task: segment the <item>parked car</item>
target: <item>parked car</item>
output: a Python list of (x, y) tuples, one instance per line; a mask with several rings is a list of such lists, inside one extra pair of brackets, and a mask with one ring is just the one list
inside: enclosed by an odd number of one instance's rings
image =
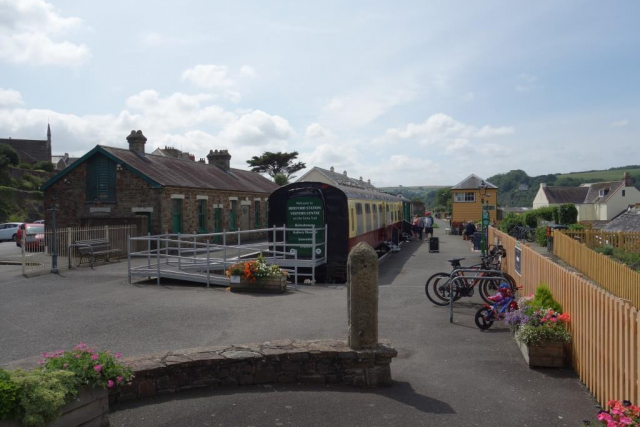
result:
[(32, 222), (35, 224), (44, 224), (45, 222), (45, 220), (37, 220)]
[(17, 235), (18, 227), (23, 223), (16, 222), (11, 223), (6, 223), (0, 224), (0, 242), (5, 241), (11, 240), (15, 241), (17, 239)]
[(26, 232), (25, 243), (25, 249), (29, 251), (36, 251), (43, 250), (45, 245), (44, 230), (44, 224), (30, 223), (24, 223), (26, 224), (21, 224), (18, 230), (16, 242), (16, 246), (21, 246), (22, 240), (23, 239), (22, 235)]

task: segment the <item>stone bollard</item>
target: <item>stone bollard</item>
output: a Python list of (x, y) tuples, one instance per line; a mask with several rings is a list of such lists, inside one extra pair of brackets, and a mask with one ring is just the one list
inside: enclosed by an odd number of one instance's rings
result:
[(349, 254), (347, 267), (348, 273), (348, 310), (349, 322), (348, 343), (351, 348), (355, 350), (376, 349), (378, 342), (378, 258), (376, 253), (367, 243), (361, 242), (355, 246)]

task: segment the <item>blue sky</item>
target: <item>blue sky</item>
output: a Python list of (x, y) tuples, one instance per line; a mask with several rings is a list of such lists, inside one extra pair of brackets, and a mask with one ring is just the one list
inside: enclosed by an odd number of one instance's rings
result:
[(640, 1), (439, 2), (409, 1), (316, 2), (204, 1), (165, 2), (0, 0), (0, 137), (44, 138), (47, 120), (52, 125), (54, 153), (83, 154), (98, 143), (123, 147), (130, 129), (141, 129), (148, 138), (147, 150), (170, 144), (203, 158), (210, 149), (229, 148), (234, 167), (246, 167), (245, 160), (264, 151), (297, 150), (309, 166), (333, 167), (382, 185), (454, 184), (473, 172), (485, 177), (519, 167), (531, 175), (604, 168), (640, 163), (640, 33), (637, 29)]

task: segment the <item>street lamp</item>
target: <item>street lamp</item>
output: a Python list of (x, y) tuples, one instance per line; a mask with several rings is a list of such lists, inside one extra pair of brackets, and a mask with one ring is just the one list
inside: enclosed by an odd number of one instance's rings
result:
[[(480, 191), (482, 211), (481, 212), (481, 253), (483, 257), (485, 255), (486, 247), (486, 229), (489, 224), (489, 220), (488, 199), (489, 195), (486, 192), (488, 185), (483, 179), (478, 186)], [(486, 201), (487, 203), (485, 205), (485, 197), (487, 197)]]

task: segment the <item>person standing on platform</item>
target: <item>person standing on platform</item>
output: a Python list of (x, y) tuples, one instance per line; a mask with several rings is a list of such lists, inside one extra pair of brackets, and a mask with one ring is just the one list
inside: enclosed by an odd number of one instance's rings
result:
[(429, 240), (433, 235), (433, 231), (434, 219), (431, 215), (431, 211), (426, 211), (424, 219), (424, 240), (425, 242)]
[(421, 231), (419, 230), (420, 218), (416, 215), (415, 214), (412, 223), (412, 229), (413, 237), (416, 241), (419, 237), (417, 236), (421, 235)]

